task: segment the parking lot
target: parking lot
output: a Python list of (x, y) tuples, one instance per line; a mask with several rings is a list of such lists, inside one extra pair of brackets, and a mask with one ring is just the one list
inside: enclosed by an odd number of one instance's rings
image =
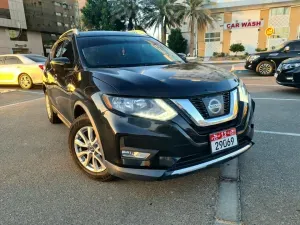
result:
[[(0, 87), (0, 147), (1, 151), (0, 176), (0, 224), (122, 224), (126, 225), (145, 224), (198, 224), (216, 224), (217, 217), (221, 168), (217, 166), (187, 176), (165, 181), (151, 182), (118, 180), (107, 183), (103, 183), (92, 180), (85, 176), (76, 166), (69, 154), (67, 142), (68, 130), (63, 124), (57, 125), (51, 125), (48, 121), (42, 92), (39, 87), (28, 91), (24, 91), (16, 87)], [(256, 102), (254, 147), (239, 158), (239, 177), (238, 182), (241, 220), (245, 224), (267, 225), (282, 224), (299, 224), (300, 216), (300, 90), (277, 85), (273, 77), (260, 77), (254, 74), (239, 70), (236, 74), (243, 80)], [(229, 70), (231, 65), (220, 66)]]

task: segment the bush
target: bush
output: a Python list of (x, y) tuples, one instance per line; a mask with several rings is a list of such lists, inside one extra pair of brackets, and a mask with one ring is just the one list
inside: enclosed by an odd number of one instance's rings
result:
[(267, 48), (263, 49), (259, 48), (256, 48), (255, 51), (258, 52), (262, 52), (267, 51)]
[(218, 57), (218, 52), (213, 52), (213, 57)]
[(245, 47), (240, 43), (235, 43), (237, 44), (232, 44), (230, 47), (230, 51), (235, 53), (238, 54), (236, 53), (241, 52), (245, 51)]
[(218, 55), (221, 57), (225, 57), (226, 56), (224, 52), (222, 52)]
[(168, 40), (168, 44), (169, 48), (173, 50), (174, 52), (179, 53), (185, 53), (187, 48), (187, 40), (183, 37), (180, 29), (178, 28), (176, 29), (171, 29), (171, 34), (169, 36)]
[(249, 56), (249, 53), (247, 52), (245, 52), (245, 56)]

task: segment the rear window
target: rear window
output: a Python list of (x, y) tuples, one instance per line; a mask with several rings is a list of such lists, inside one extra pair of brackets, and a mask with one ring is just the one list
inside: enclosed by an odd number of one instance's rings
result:
[(47, 58), (43, 56), (33, 55), (27, 55), (26, 57), (35, 62), (46, 62)]

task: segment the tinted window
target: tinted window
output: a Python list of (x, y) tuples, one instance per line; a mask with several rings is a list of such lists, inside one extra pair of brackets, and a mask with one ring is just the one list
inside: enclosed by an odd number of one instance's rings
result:
[(300, 51), (300, 42), (294, 42), (288, 45), (290, 47), (290, 51)]
[(22, 62), (16, 57), (12, 56), (10, 57), (6, 57), (5, 62), (6, 65), (15, 64), (22, 64)]
[(4, 60), (5, 58), (4, 57), (0, 57), (0, 65), (4, 64)]
[(88, 67), (126, 67), (135, 66), (158, 65), (162, 65), (179, 63), (183, 63), (183, 61), (180, 57), (165, 46), (159, 42), (152, 38), (146, 37), (110, 36), (104, 37), (94, 37), (78, 38), (78, 43), (81, 57)]
[(27, 58), (35, 62), (44, 62), (48, 59), (46, 57), (35, 55), (26, 55)]

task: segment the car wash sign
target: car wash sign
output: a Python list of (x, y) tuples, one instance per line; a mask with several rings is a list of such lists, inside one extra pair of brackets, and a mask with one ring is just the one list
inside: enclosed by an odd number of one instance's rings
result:
[(262, 20), (258, 20), (260, 21), (249, 21), (241, 22), (229, 23), (225, 23), (224, 26), (224, 30), (238, 29), (249, 28), (258, 28), (263, 26), (264, 25), (264, 21)]

